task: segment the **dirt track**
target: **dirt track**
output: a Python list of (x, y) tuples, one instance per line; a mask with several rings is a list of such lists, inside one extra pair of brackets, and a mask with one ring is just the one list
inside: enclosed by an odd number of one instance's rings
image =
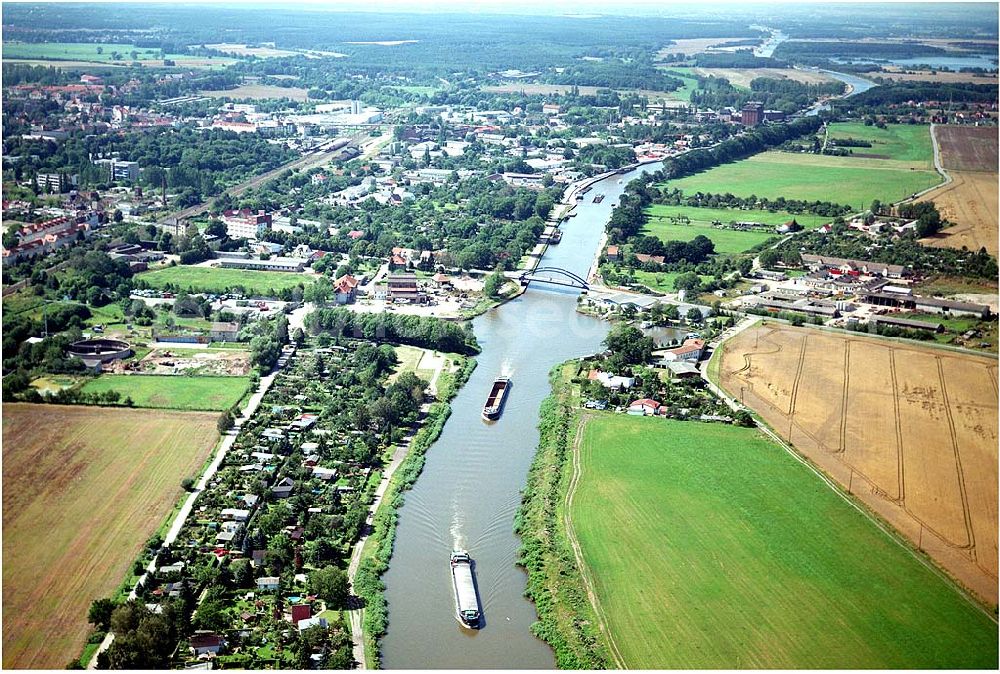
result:
[(984, 601), (996, 606), (998, 567), (997, 538), (997, 364), (995, 360), (869, 338), (765, 324), (744, 331), (726, 343), (720, 368), (722, 388), (757, 412), (800, 451), (920, 547)]

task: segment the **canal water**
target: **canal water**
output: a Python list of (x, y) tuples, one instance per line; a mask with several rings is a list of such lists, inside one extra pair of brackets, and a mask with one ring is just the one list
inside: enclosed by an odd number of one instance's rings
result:
[[(554, 668), (552, 650), (529, 631), (537, 616), (533, 604), (523, 596), (527, 575), (514, 563), (520, 542), (513, 532), (513, 520), (538, 442), (537, 422), (540, 403), (550, 392), (548, 373), (557, 363), (598, 351), (609, 327), (606, 322), (576, 313), (578, 290), (534, 283), (522, 296), (475, 319), (475, 331), (482, 349), (476, 370), (452, 403), (453, 412), (437, 442), (429, 450), (424, 470), (401, 508), (393, 557), (384, 578), (389, 609), (389, 628), (382, 644), (383, 666), (390, 669), (413, 668), (511, 669)], [(549, 248), (542, 263), (586, 276), (613, 208), (628, 181), (644, 171), (656, 171), (662, 164), (651, 164), (623, 176), (613, 176), (595, 185), (576, 208), (577, 215), (564, 224), (561, 244)], [(474, 560), (485, 626), (476, 632), (461, 627), (456, 618), (449, 562), (450, 552), (456, 547), (467, 548)], [(499, 375), (511, 376), (513, 384), (501, 419), (487, 424), (480, 414), (493, 380)], [(592, 202), (597, 194), (607, 195), (600, 205)]]

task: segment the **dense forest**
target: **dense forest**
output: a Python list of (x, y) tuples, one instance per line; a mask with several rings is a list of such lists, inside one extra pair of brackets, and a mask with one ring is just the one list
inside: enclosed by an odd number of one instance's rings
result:
[(820, 41), (810, 40), (806, 41), (790, 40), (780, 44), (775, 50), (775, 56), (789, 60), (799, 60), (803, 58), (823, 58), (838, 57), (854, 59), (862, 58), (885, 59), (902, 59), (926, 56), (941, 56), (947, 53), (944, 49), (931, 45), (908, 42), (870, 42)]

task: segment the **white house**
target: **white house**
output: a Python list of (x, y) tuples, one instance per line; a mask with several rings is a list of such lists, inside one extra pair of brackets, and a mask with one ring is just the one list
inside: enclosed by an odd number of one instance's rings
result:
[(256, 584), (259, 590), (264, 591), (273, 591), (278, 589), (280, 578), (278, 577), (262, 577), (257, 579)]

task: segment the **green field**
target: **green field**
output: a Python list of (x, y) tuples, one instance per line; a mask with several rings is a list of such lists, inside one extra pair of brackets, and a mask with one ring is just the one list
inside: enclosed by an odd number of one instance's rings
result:
[[(794, 219), (805, 228), (810, 229), (829, 222), (830, 218), (809, 214), (795, 215), (783, 212), (660, 205), (655, 205), (645, 210), (648, 216), (643, 232), (657, 237), (664, 241), (672, 240), (689, 241), (699, 235), (703, 235), (715, 242), (716, 253), (729, 254), (740, 253), (778, 235), (774, 232), (726, 230), (713, 227), (714, 220), (726, 223), (734, 221), (757, 222), (776, 226)], [(674, 224), (669, 218), (680, 216), (688, 217), (691, 224)]]
[[(681, 272), (649, 272), (641, 270), (636, 270), (633, 272), (636, 281), (652, 290), (664, 293), (673, 293), (677, 292), (674, 288), (674, 282)], [(698, 275), (703, 283), (711, 280), (714, 277), (707, 275)]]
[(805, 467), (754, 429), (599, 413), (586, 424), (581, 447), (582, 475), (569, 511), (610, 632), (627, 668), (974, 668), (997, 668), (997, 624), (948, 582), (876, 526)]
[(788, 153), (772, 151), (759, 154), (743, 160), (719, 166), (704, 172), (669, 182), (669, 186), (681, 189), (688, 195), (696, 192), (729, 193), (743, 197), (754, 195), (761, 197), (827, 201), (850, 206), (859, 210), (866, 209), (874, 198), (886, 202), (893, 202), (941, 182), (936, 172), (918, 167), (922, 162)]
[(697, 77), (690, 72), (690, 68), (673, 68), (669, 69), (663, 69), (664, 74), (684, 80), (684, 85), (678, 89), (668, 93), (666, 97), (676, 100), (681, 100), (690, 102), (692, 93), (698, 88), (698, 82)]
[[(145, 62), (157, 62), (151, 65), (159, 65), (162, 59), (174, 60), (179, 65), (204, 65), (208, 62), (221, 66), (236, 62), (236, 59), (216, 57), (211, 59), (182, 54), (163, 54), (157, 48), (139, 47), (126, 43), (4, 43), (2, 48), (3, 60), (14, 59), (72, 61), (84, 61), (98, 63), (126, 65), (134, 61)], [(115, 53), (121, 56), (118, 60), (113, 57)], [(132, 57), (132, 51), (136, 51), (136, 58)]]
[(855, 155), (862, 154), (882, 155), (889, 159), (911, 162), (915, 166), (921, 166), (932, 169), (933, 149), (929, 125), (887, 125), (885, 129), (874, 126), (867, 126), (862, 123), (847, 123), (841, 122), (831, 124), (829, 128), (829, 138), (850, 138), (869, 141), (873, 144), (871, 148), (859, 147), (850, 148)]
[(82, 391), (88, 393), (116, 390), (123, 398), (131, 397), (137, 407), (164, 408), (186, 410), (199, 410), (222, 411), (235, 405), (245, 395), (250, 383), (249, 377), (158, 375), (125, 375), (103, 374), (84, 385)]
[(275, 296), (277, 291), (301, 284), (305, 286), (313, 282), (314, 277), (299, 273), (285, 272), (258, 271), (187, 266), (173, 266), (140, 273), (134, 278), (143, 280), (153, 288), (162, 288), (171, 283), (182, 290), (191, 289), (195, 291), (220, 293), (230, 289), (241, 287), (251, 296)]

